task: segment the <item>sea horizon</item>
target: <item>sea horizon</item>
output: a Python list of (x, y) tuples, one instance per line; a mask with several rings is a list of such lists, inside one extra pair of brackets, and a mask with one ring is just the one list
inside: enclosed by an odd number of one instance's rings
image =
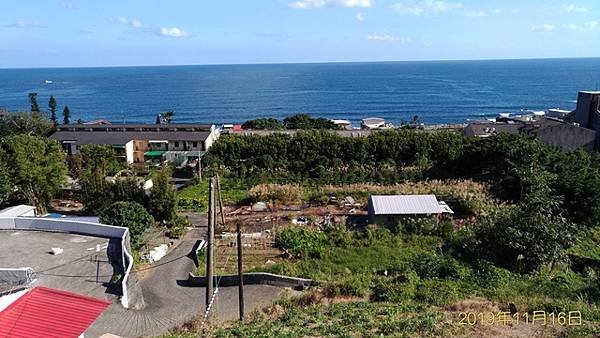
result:
[(319, 61), (289, 62), (285, 61), (279, 62), (220, 63), (211, 63), (169, 64), (156, 64), (118, 65), (96, 65), (74, 66), (45, 66), (23, 67), (0, 67), (0, 70), (21, 70), (54, 69), (81, 69), (114, 68), (132, 68), (161, 67), (184, 67), (207, 66), (249, 66), (272, 65), (280, 65), (325, 64), (366, 64), (389, 63), (425, 63), (448, 62), (466, 62), (489, 61), (493, 61), (548, 60), (567, 60), (590, 59), (600, 59), (600, 56), (585, 56), (581, 57), (527, 57), (505, 58), (485, 58), (463, 59), (422, 59), (400, 60), (387, 60), (355, 61)]
[(0, 107), (12, 111), (29, 111), (28, 92), (38, 92), (39, 107), (46, 108), (50, 95), (55, 97), (61, 110), (67, 104), (74, 119), (90, 120), (105, 119), (115, 122), (153, 123), (158, 113), (170, 110), (175, 112), (174, 123), (242, 123), (250, 119), (269, 117), (280, 119), (298, 113), (307, 113), (311, 116), (351, 120), (356, 126), (363, 117), (381, 117), (394, 124), (411, 120), (416, 114), (425, 124), (452, 124), (493, 117), (502, 112), (518, 113), (556, 108), (573, 110), (579, 90), (596, 90), (600, 83), (600, 57), (585, 58), (503, 59), (405, 61), (237, 64), (95, 67), (51, 68), (0, 68)]

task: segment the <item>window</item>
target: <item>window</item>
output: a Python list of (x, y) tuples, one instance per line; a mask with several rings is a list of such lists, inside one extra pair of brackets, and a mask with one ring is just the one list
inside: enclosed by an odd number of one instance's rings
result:
[(176, 142), (174, 143), (176, 148), (180, 147), (179, 146), (179, 142), (178, 141), (174, 141)]
[(195, 140), (192, 144), (195, 149), (198, 145), (198, 142), (196, 141)]

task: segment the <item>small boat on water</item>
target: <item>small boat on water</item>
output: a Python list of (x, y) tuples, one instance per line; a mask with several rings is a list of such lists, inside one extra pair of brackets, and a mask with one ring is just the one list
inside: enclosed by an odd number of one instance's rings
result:
[(50, 80), (45, 80), (45, 83), (47, 84), (51, 84), (54, 82)]

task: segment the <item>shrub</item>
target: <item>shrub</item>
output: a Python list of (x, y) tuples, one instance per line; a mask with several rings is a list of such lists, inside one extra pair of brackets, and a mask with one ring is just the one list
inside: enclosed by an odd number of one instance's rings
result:
[(161, 221), (168, 220), (174, 217), (175, 215), (177, 203), (177, 197), (176, 190), (170, 182), (172, 171), (168, 166), (152, 174), (153, 185), (149, 196), (148, 203), (149, 211), (157, 221)]
[(179, 209), (189, 211), (204, 211), (205, 207), (205, 205), (200, 198), (179, 198), (177, 202)]
[(100, 222), (102, 223), (129, 228), (132, 245), (135, 250), (141, 247), (144, 241), (143, 237), (144, 233), (154, 222), (153, 218), (142, 205), (134, 202), (127, 202), (121, 201), (113, 204), (100, 215)]
[(510, 279), (510, 272), (504, 269), (496, 267), (493, 263), (485, 260), (479, 260), (473, 265), (472, 278), (476, 284), (482, 287), (496, 287), (505, 284), (509, 283)]
[(176, 215), (166, 222), (168, 227), (167, 236), (171, 238), (182, 238), (185, 233), (187, 227), (191, 226), (191, 222), (186, 218)]
[(420, 278), (412, 271), (393, 279), (389, 278), (382, 278), (376, 281), (371, 291), (371, 300), (381, 302), (391, 302), (398, 303), (410, 300), (414, 298), (416, 294), (416, 287)]
[(286, 228), (276, 235), (276, 243), (279, 247), (288, 251), (293, 256), (298, 258), (307, 257), (319, 258), (325, 247), (326, 242), (326, 238), (325, 234), (317, 230), (302, 228)]
[(440, 280), (423, 280), (417, 284), (415, 299), (422, 302), (432, 305), (443, 306), (453, 303), (461, 297), (458, 286), (455, 282), (446, 280), (442, 281)]
[(327, 237), (327, 241), (329, 245), (333, 246), (342, 247), (347, 247), (351, 245), (355, 242), (354, 239), (354, 232), (350, 230), (344, 225), (337, 225), (339, 226), (329, 227), (325, 229), (325, 233)]
[(462, 273), (460, 264), (454, 258), (442, 256), (429, 252), (422, 252), (414, 256), (412, 262), (413, 270), (422, 278), (436, 279), (453, 278), (460, 278)]
[(303, 194), (303, 190), (300, 186), (296, 185), (265, 184), (263, 184), (252, 187), (248, 193), (249, 197), (257, 201), (286, 204), (301, 202)]
[(368, 276), (363, 274), (358, 274), (360, 275), (356, 275), (327, 283), (324, 288), (324, 293), (327, 297), (331, 298), (339, 296), (344, 296), (363, 297), (367, 295), (370, 289), (371, 284), (371, 280)]

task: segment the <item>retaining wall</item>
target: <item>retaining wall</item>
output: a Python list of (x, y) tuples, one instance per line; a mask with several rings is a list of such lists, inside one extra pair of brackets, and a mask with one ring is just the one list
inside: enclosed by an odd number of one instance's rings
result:
[[(243, 273), (243, 279), (244, 285), (263, 284), (284, 287), (305, 287), (318, 285), (318, 283), (313, 280), (293, 277), (285, 276), (270, 273), (256, 272), (251, 273)], [(214, 276), (214, 280), (219, 280), (219, 286), (238, 286), (238, 275), (222, 275), (220, 276)], [(194, 287), (206, 287), (208, 278), (205, 276), (196, 276), (190, 273), (188, 279), (188, 285)]]

